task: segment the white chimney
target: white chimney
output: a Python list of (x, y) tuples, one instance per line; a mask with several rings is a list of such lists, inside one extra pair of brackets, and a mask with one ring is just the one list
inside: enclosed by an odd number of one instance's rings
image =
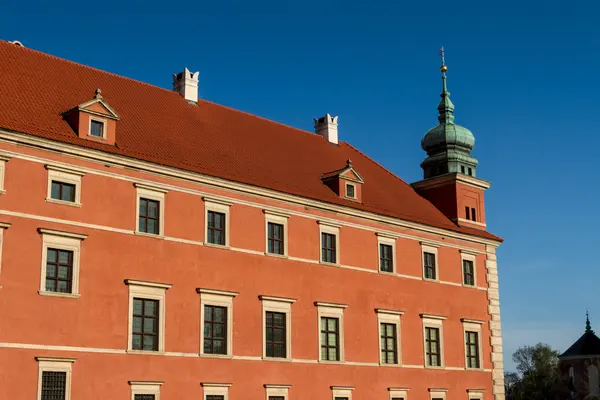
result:
[(185, 71), (178, 74), (173, 74), (173, 91), (178, 92), (182, 96), (190, 103), (196, 104), (198, 100), (198, 80), (199, 72), (192, 73), (186, 68), (183, 70)]
[(313, 118), (314, 121), (315, 133), (320, 135), (326, 138), (329, 142), (334, 144), (338, 144), (338, 116), (333, 117), (327, 113), (324, 117), (318, 118)]

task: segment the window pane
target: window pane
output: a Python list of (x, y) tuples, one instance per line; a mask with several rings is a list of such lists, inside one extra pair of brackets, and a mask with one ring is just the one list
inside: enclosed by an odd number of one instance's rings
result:
[(103, 130), (104, 126), (103, 122), (99, 121), (91, 120), (90, 129), (90, 135), (96, 137), (103, 137)]
[(55, 181), (52, 181), (51, 188), (51, 198), (56, 199), (60, 199), (60, 183)]
[(75, 201), (75, 186), (70, 184), (62, 184), (62, 194), (60, 199), (65, 201), (69, 201), (71, 202)]
[(41, 400), (64, 400), (66, 395), (66, 372), (54, 371), (43, 371), (42, 374)]

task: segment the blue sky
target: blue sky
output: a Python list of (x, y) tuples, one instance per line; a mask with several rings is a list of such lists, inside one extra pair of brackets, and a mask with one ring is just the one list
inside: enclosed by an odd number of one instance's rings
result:
[(594, 225), (599, 223), (597, 157), (600, 140), (598, 120), (600, 33), (597, 28), (600, 3), (555, 1), (484, 2), (452, 1), (285, 1), (153, 2), (79, 2), (71, 6), (36, 0), (2, 5), (0, 16), (0, 39), (21, 40), (25, 46), (170, 89), (171, 75), (186, 66), (200, 73), (200, 93), (203, 98), (307, 130), (312, 130), (312, 119), (328, 112), (339, 117), (340, 139), (352, 143), (410, 183), (421, 179), (420, 163), (425, 156), (419, 145), (422, 135), (435, 124), (440, 90), (438, 47), (445, 46), (448, 66), (448, 83), (456, 109), (456, 122), (472, 130), (477, 140), (474, 154), (480, 161), (478, 176), (494, 183), (486, 195), (488, 228), (506, 239), (499, 251), (501, 305), (507, 368), (514, 368), (509, 356), (516, 347), (541, 341), (563, 350), (583, 333), (586, 306), (590, 311), (592, 326), (600, 324), (598, 285), (600, 264), (591, 250), (600, 244)]

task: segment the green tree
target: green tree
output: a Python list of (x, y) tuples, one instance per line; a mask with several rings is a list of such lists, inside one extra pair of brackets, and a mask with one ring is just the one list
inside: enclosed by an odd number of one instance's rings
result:
[(525, 346), (518, 349), (513, 353), (512, 358), (516, 365), (517, 373), (509, 373), (505, 374), (505, 387), (507, 400), (562, 400), (568, 398), (568, 392), (564, 384), (561, 379), (558, 365), (558, 361), (559, 352), (545, 344), (539, 343), (533, 346)]

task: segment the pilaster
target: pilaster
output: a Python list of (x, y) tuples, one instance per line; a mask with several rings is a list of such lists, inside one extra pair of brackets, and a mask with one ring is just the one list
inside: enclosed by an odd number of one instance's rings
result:
[(488, 285), (487, 297), (488, 299), (488, 312), (491, 317), (489, 324), (491, 335), (490, 342), (492, 349), (492, 356), (491, 358), (493, 365), (492, 377), (493, 381), (493, 392), (494, 400), (505, 400), (504, 374), (503, 361), (503, 353), (501, 325), (500, 313), (497, 264), (496, 251), (496, 247), (488, 245), (486, 248), (486, 274)]

